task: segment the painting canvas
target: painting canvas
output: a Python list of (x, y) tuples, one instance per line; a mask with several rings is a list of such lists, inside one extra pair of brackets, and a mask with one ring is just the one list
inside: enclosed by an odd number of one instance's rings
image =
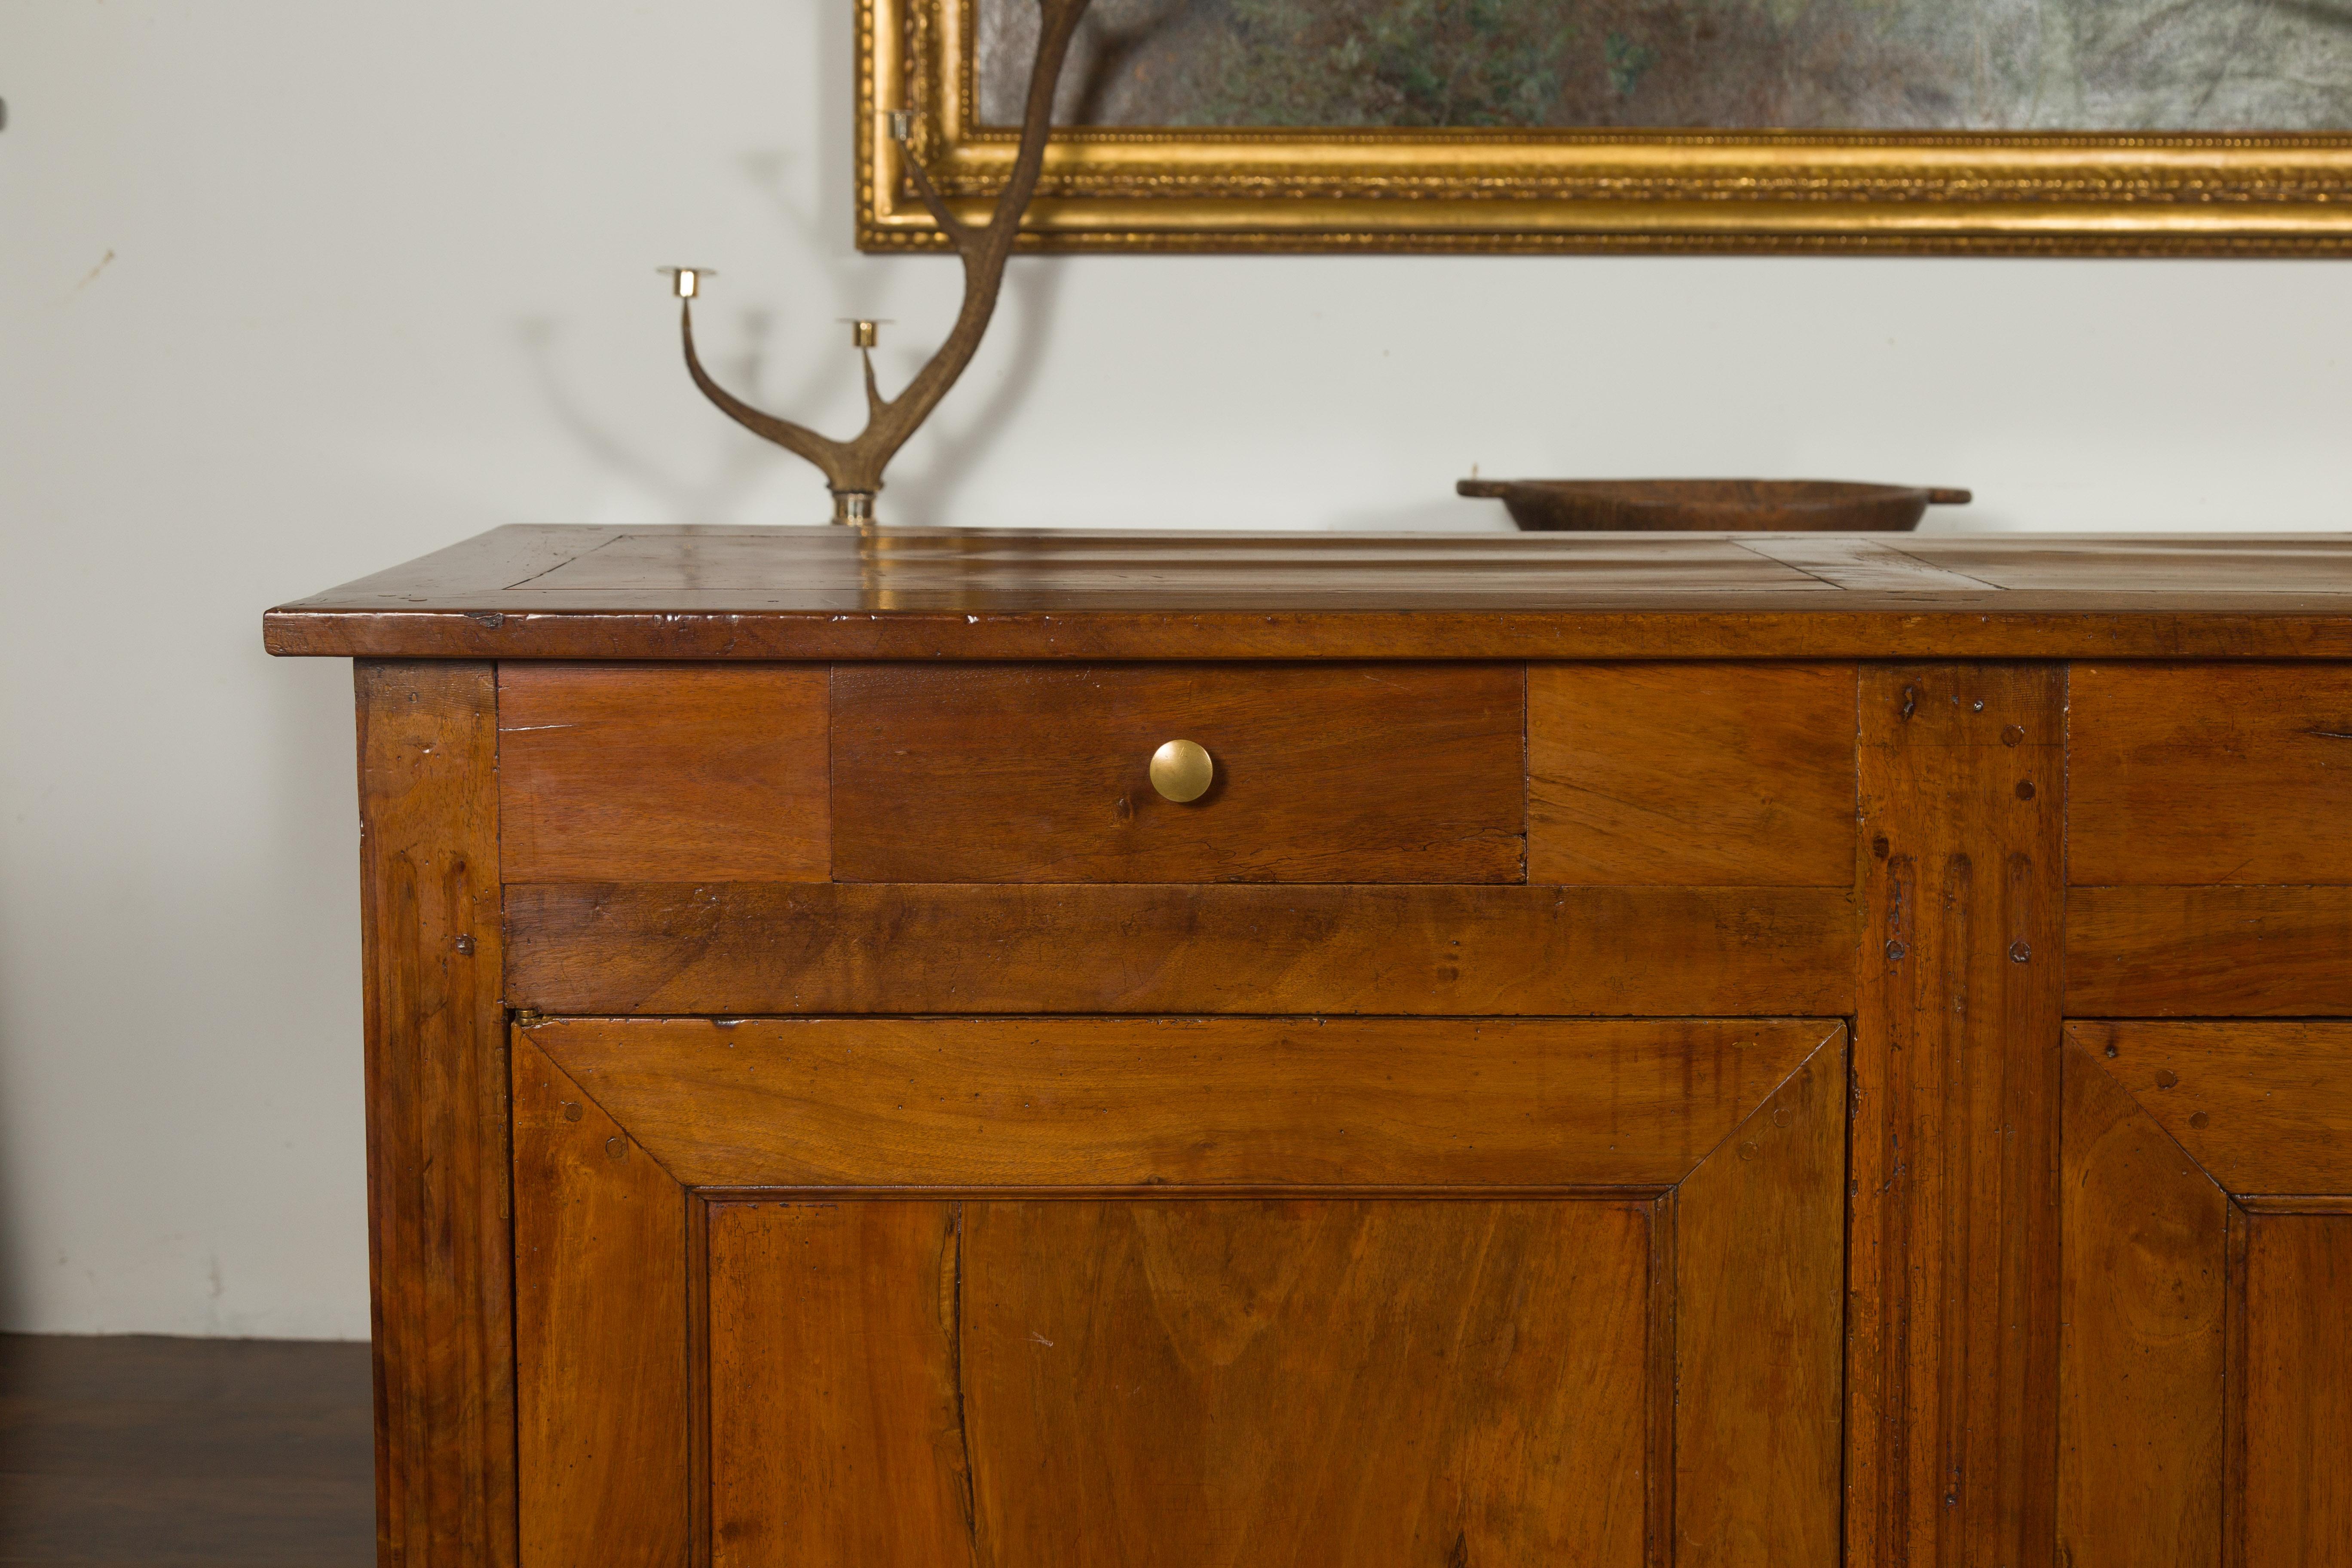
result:
[[(1300, 128), (1774, 128), (1897, 131), (2339, 131), (2352, 128), (2352, 0), (1095, 0), (1059, 104), (1064, 123), (1129, 127)], [(1036, 26), (1034, 0), (979, 0), (978, 77), (982, 123), (1017, 122)]]
[[(1056, 94), (1056, 128), (1023, 244), (1042, 248), (1417, 250), (1784, 249), (2072, 254), (2352, 255), (2352, 0), (1094, 0)], [(930, 248), (940, 239), (912, 184), (910, 162), (977, 219), (1008, 173), (1036, 37), (1037, 0), (859, 0), (859, 243), (874, 250)], [(914, 132), (902, 147), (885, 133), (888, 110), (911, 110)]]

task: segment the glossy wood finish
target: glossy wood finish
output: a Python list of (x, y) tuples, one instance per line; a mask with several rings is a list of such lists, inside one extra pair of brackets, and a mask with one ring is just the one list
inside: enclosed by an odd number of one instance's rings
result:
[(1829, 1564), (1840, 1561), (1840, 1486), (1843, 1466), (1843, 1314), (1832, 1306), (1843, 1286), (1847, 1064), (1842, 1030), (1818, 1049), (1689, 1174), (1665, 1202), (1673, 1206), (1675, 1471), (1672, 1563), (1685, 1568), (1739, 1568), (1760, 1562)]
[(2064, 671), (2053, 666), (1870, 666), (1861, 675), (1862, 865), (1867, 921), (1855, 1035), (1853, 1190), (1850, 1255), (1847, 1551), (1854, 1563), (2052, 1562), (2058, 1236), (2054, 1227), (2064, 811)]
[(534, 1044), (688, 1186), (1096, 1186), (1311, 1184), (1675, 1184), (1842, 1026), (1816, 1020), (1590, 1022), (1349, 1019), (551, 1019), (530, 1031)]
[(2340, 1561), (2352, 1536), (2352, 1487), (2341, 1458), (2352, 1439), (2352, 1026), (2236, 1023), (2081, 1023), (2068, 1026), (2065, 1057), (2064, 1310), (2061, 1531), (2072, 1564), (2229, 1564), (2232, 1568), (2310, 1568)]
[[(1520, 882), (1525, 870), (1524, 673), (1517, 666), (1314, 665), (1254, 667), (1243, 679), (1223, 666), (870, 666), (836, 668), (833, 679), (833, 868), (835, 880), (881, 882)], [(1157, 747), (1181, 738), (1203, 745), (1216, 764), (1209, 792), (1188, 805), (1160, 798), (1147, 773)]]
[(362, 663), (357, 669), (371, 1263), (376, 1371), (378, 1526), (381, 1560), (415, 1568), (512, 1564), (516, 1537), (506, 1021), (502, 1001), (495, 679), (484, 663)]
[[(1836, 1562), (1844, 1031), (1835, 1025), (1029, 1020), (578, 1020), (534, 1024), (517, 1048), (518, 1195), (526, 1237), (548, 1236), (534, 1213), (615, 1216), (520, 1252), (522, 1300), (567, 1274), (611, 1279), (614, 1300), (551, 1315), (562, 1337), (524, 1332), (525, 1389), (562, 1389), (569, 1429), (524, 1423), (527, 1480), (541, 1448), (572, 1487), (601, 1488), (608, 1540), (681, 1512), (669, 1479), (708, 1490), (710, 1562), (1055, 1562), (1536, 1561), (1828, 1564)], [(525, 1510), (530, 1562), (598, 1563), (557, 1509)], [(643, 1194), (671, 1214), (656, 1165), (684, 1179), (691, 1220), (675, 1235), (625, 1217)], [(1105, 1119), (1160, 1153), (1137, 1166), (1107, 1149)], [(676, 1426), (707, 1387), (708, 1447)], [(679, 1323), (701, 1355), (671, 1372)], [(816, 1179), (795, 1192), (736, 1184)], [(633, 1343), (618, 1324), (662, 1325)]]
[(1853, 878), (1855, 795), (1855, 670), (1835, 665), (1534, 665), (1528, 673), (1528, 881), (1558, 884), (1776, 885), (1851, 888)]
[[(513, 1047), (516, 1334), (520, 1518), (526, 1565), (674, 1561), (690, 1518), (688, 1205), (682, 1188), (606, 1113), (518, 1029)], [(593, 1369), (601, 1385), (591, 1400), (579, 1396), (582, 1369)]]
[(2077, 1039), (2065, 1056), (2063, 1307), (2059, 1540), (2069, 1568), (2217, 1565), (2221, 1563), (2230, 1205), (2226, 1194), (2177, 1147)]
[(2352, 1439), (2352, 1212), (2326, 1215), (2250, 1215), (2244, 1258), (2241, 1500), (2234, 1542), (2247, 1568), (2321, 1568), (2342, 1561), (2352, 1538), (2352, 1468), (2345, 1459)]
[(1908, 537), (1898, 546), (1856, 538), (1824, 554), (1790, 551), (1789, 538), (1160, 533), (1053, 531), (503, 528), (402, 567), (269, 612), (268, 645), (280, 654), (586, 659), (1037, 659), (2123, 658), (2352, 658), (2352, 540), (2332, 535)]
[(2079, 884), (2352, 884), (2352, 667), (2327, 665), (2091, 665), (2074, 671), (2070, 743), (2077, 821), (2069, 847), (2072, 879)]
[(2225, 1191), (2239, 1195), (2352, 1193), (2352, 1024), (2143, 1023), (2072, 1025), (2069, 1038), (2095, 1055), (2151, 1119)]
[(956, 1203), (856, 1203), (830, 1194), (818, 1199), (709, 1205), (708, 1253), (711, 1431), (709, 1557), (715, 1565), (852, 1563), (881, 1568), (981, 1568), (994, 1559), (981, 1552), (960, 1353), (964, 1288)]
[(2078, 1016), (2306, 1016), (2352, 1014), (2352, 887), (2114, 886), (2073, 889), (2067, 905), (2067, 1011)]
[[(1102, 1542), (1130, 1556), (1270, 1563), (1306, 1542), (1402, 1542), (1402, 1558), (1881, 1564), (2326, 1563), (2344, 1540), (2352, 1087), (2352, 888), (2338, 788), (2342, 668), (2352, 650), (2352, 548), (2340, 540), (1417, 540), (712, 531), (508, 531), (271, 620), (275, 646), (469, 655), (362, 670), (370, 949), (370, 1081), (387, 1562), (493, 1563), (667, 1562), (1078, 1560)], [(1181, 818), (1216, 826), (1168, 851), (1141, 772), (1162, 722), (1236, 714), (1230, 790)], [(1586, 1403), (1564, 1405), (1531, 1352), (1587, 1378)], [(508, 1105), (500, 1004), (526, 1013)], [(1418, 1348), (1460, 1332), (1441, 1370)]]
[[(1318, 1200), (714, 1205), (712, 1264), (731, 1309), (714, 1329), (724, 1436), (718, 1482), (719, 1562), (850, 1562), (906, 1568), (948, 1563), (1113, 1562), (1142, 1565), (1570, 1561), (1640, 1568), (1645, 1552), (1648, 1204), (1641, 1202)], [(821, 1259), (828, 1279), (812, 1301), (795, 1289)], [(787, 1456), (827, 1455), (817, 1474)]]
[(823, 880), (828, 876), (826, 671), (824, 667), (754, 666), (644, 667), (511, 663), (499, 668), (499, 768), (504, 875), (508, 881)]
[(1247, 1013), (1545, 1016), (1843, 1015), (1853, 1006), (1857, 921), (1851, 889), (1783, 889), (1066, 885), (863, 886), (604, 884), (509, 887), (509, 1000), (551, 1014), (1079, 1013)]

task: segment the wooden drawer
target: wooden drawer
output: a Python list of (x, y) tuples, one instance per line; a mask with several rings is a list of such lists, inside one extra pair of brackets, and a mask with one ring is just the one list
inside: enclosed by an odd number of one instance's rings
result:
[[(835, 879), (883, 882), (1210, 882), (1499, 883), (1523, 879), (1525, 839), (1523, 671), (1519, 666), (1320, 664), (1181, 666), (840, 666), (834, 670), (832, 788)], [(1179, 805), (1156, 795), (1147, 771), (1155, 749), (1177, 738), (1204, 745), (1217, 763), (1216, 784), (1198, 801)]]
[(1537, 664), (1528, 670), (1529, 881), (1552, 884), (1710, 887), (1851, 887), (1853, 879), (1857, 807), (1857, 672), (1851, 664)]
[(2077, 885), (2352, 884), (2352, 664), (2137, 665), (2076, 665), (2070, 674), (2069, 880)]
[(2352, 1013), (2352, 666), (2342, 664), (2084, 664), (2069, 672), (2067, 1011), (2082, 1016), (2334, 1016)]
[(932, 1568), (943, 1563), (1574, 1563), (1833, 1566), (1839, 1554), (1846, 1032), (1836, 1021), (688, 1019), (555, 1020), (516, 1032), (512, 1046), (520, 1561), (551, 1565), (712, 1561)]
[(498, 689), (500, 855), (503, 880), (512, 883), (582, 881), (812, 881), (827, 877), (825, 667), (739, 665), (614, 666), (526, 663), (500, 666)]

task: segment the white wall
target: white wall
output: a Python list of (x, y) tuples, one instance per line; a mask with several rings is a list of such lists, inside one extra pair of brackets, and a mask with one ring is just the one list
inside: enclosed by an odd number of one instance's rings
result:
[[(705, 330), (729, 375), (784, 409), (848, 418), (854, 365), (835, 317), (896, 316), (884, 367), (903, 376), (953, 311), (952, 263), (860, 258), (849, 246), (850, 0), (502, 0), (502, 4), (0, 0), (0, 1328), (323, 1336), (365, 1334), (354, 809), (347, 668), (261, 655), (260, 610), (504, 521), (819, 521), (824, 500), (814, 475), (702, 405), (679, 369), (658, 264), (719, 268)], [(2346, 526), (2352, 268), (2321, 263), (1824, 259), (1093, 258), (1018, 262), (995, 335), (930, 432), (905, 453), (883, 504), (897, 521), (1370, 528), (1495, 526), (1496, 509), (1450, 496), (1462, 473), (1810, 475), (1973, 485), (1978, 527), (2330, 529)]]

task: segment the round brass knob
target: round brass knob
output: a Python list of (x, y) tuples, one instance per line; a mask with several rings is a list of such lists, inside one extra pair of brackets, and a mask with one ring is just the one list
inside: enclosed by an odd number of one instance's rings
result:
[(1196, 801), (1209, 790), (1214, 779), (1214, 762), (1204, 747), (1191, 740), (1172, 740), (1160, 746), (1151, 758), (1149, 770), (1150, 781), (1156, 792), (1169, 801), (1181, 804)]

